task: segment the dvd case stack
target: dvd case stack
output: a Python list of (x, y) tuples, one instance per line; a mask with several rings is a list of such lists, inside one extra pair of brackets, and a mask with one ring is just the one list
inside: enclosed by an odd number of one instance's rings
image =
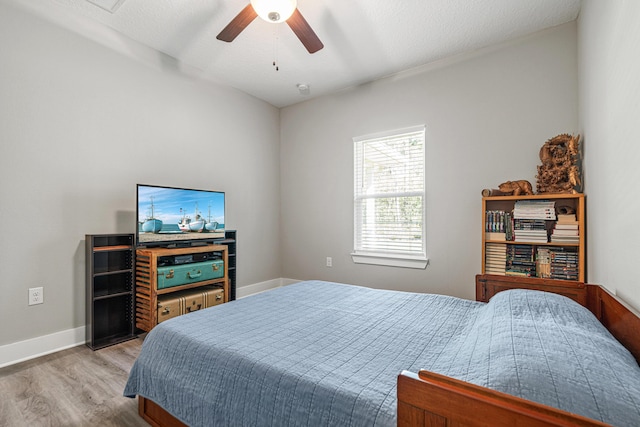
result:
[(506, 217), (507, 213), (502, 210), (488, 210), (485, 214), (485, 236), (486, 240), (499, 240), (503, 241), (506, 240)]
[(507, 249), (507, 258), (505, 275), (510, 276), (516, 276), (535, 277), (536, 271), (535, 249), (533, 245), (519, 244), (512, 244)]
[(514, 219), (514, 229), (515, 241), (520, 242), (525, 242), (548, 243), (548, 234), (546, 220), (540, 219)]
[(579, 276), (579, 265), (578, 252), (566, 250), (559, 248), (550, 250), (551, 255), (550, 260), (550, 276), (552, 279), (573, 280), (578, 280)]

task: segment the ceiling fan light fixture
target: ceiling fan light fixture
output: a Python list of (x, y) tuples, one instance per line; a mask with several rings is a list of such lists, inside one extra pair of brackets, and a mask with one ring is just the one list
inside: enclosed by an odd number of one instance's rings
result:
[(297, 0), (251, 0), (251, 4), (258, 16), (264, 20), (271, 23), (280, 23), (285, 21), (290, 18), (297, 6)]

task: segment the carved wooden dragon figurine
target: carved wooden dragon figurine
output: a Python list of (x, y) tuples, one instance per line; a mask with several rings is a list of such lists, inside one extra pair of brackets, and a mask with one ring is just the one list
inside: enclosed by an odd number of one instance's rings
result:
[(567, 134), (561, 134), (548, 140), (541, 148), (539, 154), (542, 165), (538, 166), (537, 185), (537, 193), (577, 193), (581, 184), (579, 162), (579, 151), (580, 135), (574, 136)]

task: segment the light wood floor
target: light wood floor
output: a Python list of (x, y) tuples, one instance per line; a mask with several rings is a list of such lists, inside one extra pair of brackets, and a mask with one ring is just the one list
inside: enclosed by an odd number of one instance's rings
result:
[(63, 426), (67, 427), (84, 426), (149, 426), (137, 415), (137, 400), (123, 397), (122, 393), (131, 367), (141, 348), (142, 339), (136, 339), (95, 351), (83, 345), (28, 361), (0, 369), (0, 426), (7, 427)]

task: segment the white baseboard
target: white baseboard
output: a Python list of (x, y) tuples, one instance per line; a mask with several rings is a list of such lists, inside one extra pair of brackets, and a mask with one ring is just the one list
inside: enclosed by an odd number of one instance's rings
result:
[[(15, 364), (83, 344), (86, 342), (85, 337), (85, 325), (77, 328), (58, 332), (51, 334), (9, 344), (0, 346), (0, 368)], [(280, 278), (237, 288), (237, 298), (241, 298), (258, 293), (299, 282), (299, 280)]]
[(294, 279), (282, 278), (281, 279), (281, 286), (285, 286), (300, 282), (303, 280)]
[(6, 345), (0, 346), (0, 368), (21, 362), (80, 345), (85, 343), (85, 325), (77, 328), (58, 332)]
[(299, 282), (301, 280), (282, 278), (267, 281), (245, 286), (236, 289), (236, 296), (238, 299), (243, 298), (247, 296), (259, 293), (269, 290)]

